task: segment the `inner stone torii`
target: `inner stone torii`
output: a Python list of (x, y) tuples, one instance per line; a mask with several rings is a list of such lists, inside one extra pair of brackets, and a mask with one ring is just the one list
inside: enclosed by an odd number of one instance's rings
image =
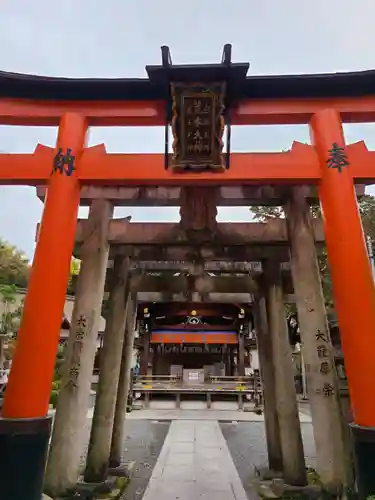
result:
[[(265, 404), (267, 438), (270, 468), (281, 470), (288, 481), (294, 484), (302, 484), (306, 481), (303, 452), (291, 363), (283, 303), (290, 296), (299, 304), (287, 264), (283, 265), (283, 284), (280, 264), (289, 262), (288, 238), (303, 237), (296, 245), (306, 245), (304, 250), (314, 261), (315, 243), (324, 241), (320, 220), (311, 220), (306, 192), (300, 200), (299, 213), (304, 217), (289, 224), (289, 219), (270, 221), (266, 224), (254, 223), (218, 223), (216, 219), (218, 190), (210, 188), (184, 188), (181, 192), (181, 221), (177, 224), (137, 224), (125, 219), (111, 219), (111, 201), (93, 199), (88, 220), (78, 222), (76, 244), (78, 254), (82, 259), (82, 270), (78, 281), (75, 317), (81, 317), (83, 310), (81, 294), (93, 305), (100, 297), (88, 299), (85, 275), (102, 276), (92, 267), (103, 266), (105, 261), (92, 261), (94, 255), (104, 255), (100, 249), (110, 247), (108, 256), (115, 264), (107, 276), (106, 288), (109, 292), (110, 310), (106, 328), (107, 361), (103, 364), (85, 478), (91, 481), (104, 480), (109, 463), (117, 461), (111, 454), (110, 437), (115, 416), (116, 392), (123, 385), (116, 381), (120, 375), (121, 345), (125, 345), (120, 326), (130, 321), (135, 308), (124, 307), (131, 297), (138, 297), (138, 301), (213, 301), (254, 302), (255, 323), (257, 330)], [(80, 426), (79, 419), (71, 420), (71, 415), (82, 413), (82, 393), (88, 392), (82, 385), (81, 395), (76, 397), (75, 410), (67, 389), (61, 399), (70, 410), (69, 414), (58, 408), (46, 478), (47, 490), (53, 492), (71, 487), (77, 479), (81, 446), (68, 440), (66, 432), (67, 426)], [(345, 471), (342, 462), (342, 436), (340, 431), (335, 438), (321, 420), (339, 419), (339, 408), (332, 405), (331, 400), (322, 395), (315, 399), (314, 430), (322, 465), (322, 477), (327, 487), (333, 488), (345, 481)], [(85, 359), (87, 367), (93, 363), (93, 353), (89, 346), (81, 352), (81, 366)], [(312, 358), (315, 347), (313, 342), (304, 355), (313, 364), (319, 361)], [(301, 281), (310, 281), (318, 271), (314, 268)], [(321, 325), (321, 330), (329, 341), (328, 329)], [(311, 300), (304, 290), (300, 301)], [(70, 359), (71, 368), (78, 361), (72, 355)], [(72, 328), (71, 337), (75, 339), (77, 326)], [(327, 469), (327, 457), (333, 468)], [(299, 309), (302, 323), (304, 311)], [(103, 420), (109, 424), (103, 429)], [(331, 434), (328, 441), (326, 431)]]

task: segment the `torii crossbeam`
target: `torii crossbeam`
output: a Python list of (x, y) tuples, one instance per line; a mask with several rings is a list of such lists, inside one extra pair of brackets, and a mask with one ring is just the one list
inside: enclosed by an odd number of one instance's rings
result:
[[(119, 154), (107, 153), (104, 144), (83, 149), (78, 163), (75, 177), (81, 185), (120, 186), (169, 185), (209, 185), (213, 186), (230, 185), (243, 185), (260, 183), (267, 184), (316, 184), (321, 180), (323, 173), (319, 165), (319, 160), (313, 147), (294, 141), (290, 152), (274, 153), (231, 153), (231, 169), (224, 173), (187, 173), (182, 176), (164, 168), (164, 154)], [(33, 154), (0, 154), (0, 184), (26, 185), (35, 186), (48, 185), (56, 152), (54, 148), (38, 145)], [(366, 144), (363, 141), (347, 146), (346, 153), (351, 172), (351, 176), (355, 184), (372, 184), (375, 170), (375, 151), (368, 151)]]

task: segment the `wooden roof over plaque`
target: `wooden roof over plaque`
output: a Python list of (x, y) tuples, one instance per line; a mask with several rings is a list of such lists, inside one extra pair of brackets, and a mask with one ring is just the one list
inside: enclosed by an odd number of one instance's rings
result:
[[(151, 81), (158, 85), (166, 87), (169, 97), (167, 101), (165, 143), (165, 166), (176, 172), (195, 172), (204, 171), (221, 172), (229, 168), (230, 152), (230, 111), (235, 99), (236, 92), (233, 92), (233, 85), (238, 86), (239, 80), (244, 84), (249, 63), (231, 64), (231, 45), (224, 46), (221, 64), (209, 65), (173, 66), (168, 46), (162, 47), (162, 66), (146, 67)], [(169, 126), (173, 135), (172, 156), (169, 155)], [(227, 137), (226, 154), (223, 154), (225, 128), (227, 128), (226, 139)]]
[(169, 48), (162, 47), (163, 63), (169, 62), (168, 68), (165, 63), (160, 66), (146, 65), (147, 78), (70, 78), (41, 76), (0, 71), (0, 98), (33, 99), (48, 101), (78, 101), (82, 102), (101, 101), (163, 101), (170, 96), (169, 84), (170, 80), (190, 83), (227, 81), (226, 100), (233, 98), (243, 100), (303, 99), (351, 97), (360, 97), (374, 95), (375, 81), (375, 70), (338, 73), (285, 75), (262, 75), (246, 76), (250, 63), (210, 64), (188, 65), (172, 65), (169, 57)]

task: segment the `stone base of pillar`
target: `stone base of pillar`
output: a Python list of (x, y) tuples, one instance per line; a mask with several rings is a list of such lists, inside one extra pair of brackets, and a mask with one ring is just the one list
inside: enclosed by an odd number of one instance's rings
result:
[(93, 483), (85, 482), (83, 481), (78, 483), (75, 487), (71, 489), (69, 498), (77, 496), (77, 498), (118, 498), (122, 497), (132, 475), (135, 465), (135, 461), (129, 461), (131, 462), (124, 463), (117, 467), (109, 468), (107, 477), (105, 481)]
[(52, 420), (50, 416), (36, 419), (14, 419), (0, 418), (0, 455), (1, 459), (0, 476), (0, 497), (9, 500), (38, 500), (42, 499), (43, 482)]
[(121, 466), (121, 458), (117, 457), (110, 457), (109, 462), (109, 467), (108, 474), (112, 473), (110, 472), (114, 470), (115, 470)]
[(355, 460), (356, 480), (360, 499), (365, 499), (371, 496), (375, 496), (375, 476), (374, 472), (375, 450), (375, 428), (362, 427), (355, 424), (350, 424), (351, 431), (353, 439), (353, 444)]

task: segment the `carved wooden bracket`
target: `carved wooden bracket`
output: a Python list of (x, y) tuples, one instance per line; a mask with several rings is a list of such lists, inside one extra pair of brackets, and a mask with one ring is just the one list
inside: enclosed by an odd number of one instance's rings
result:
[(183, 230), (190, 233), (190, 237), (192, 232), (208, 232), (211, 237), (217, 231), (217, 200), (218, 194), (217, 189), (208, 187), (183, 187), (181, 195), (181, 200), (180, 217), (181, 215), (180, 225)]

